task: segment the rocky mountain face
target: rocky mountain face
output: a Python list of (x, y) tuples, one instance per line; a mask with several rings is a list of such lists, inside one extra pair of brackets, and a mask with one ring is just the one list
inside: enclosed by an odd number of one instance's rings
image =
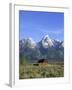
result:
[(51, 62), (52, 61), (53, 62), (57, 61), (58, 62), (63, 62), (64, 60), (64, 42), (62, 41), (60, 41), (52, 39), (47, 35), (45, 35), (42, 39), (42, 40), (36, 43), (30, 36), (28, 39), (23, 39), (19, 41), (19, 52), (20, 58), (24, 57), (25, 58), (30, 62), (35, 62), (39, 59), (44, 59), (42, 58), (47, 59)]

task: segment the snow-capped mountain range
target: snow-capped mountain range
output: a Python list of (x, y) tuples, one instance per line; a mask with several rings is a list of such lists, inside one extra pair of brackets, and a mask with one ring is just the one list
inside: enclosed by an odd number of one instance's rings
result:
[(23, 47), (25, 46), (30, 48), (34, 48), (38, 47), (39, 43), (44, 47), (42, 48), (46, 48), (55, 47), (53, 48), (57, 47), (61, 47), (64, 48), (64, 42), (62, 41), (52, 39), (47, 35), (45, 35), (40, 42), (37, 42), (37, 43), (30, 37), (27, 39), (23, 39), (19, 41), (20, 47), (24, 48)]
[(64, 61), (64, 42), (62, 41), (52, 39), (47, 35), (46, 35), (38, 42), (36, 42), (30, 37), (26, 39), (23, 39), (19, 41), (19, 51), (20, 57), (24, 57), (25, 58), (31, 62), (33, 62), (37, 60), (42, 58), (46, 58), (50, 60), (54, 60), (59, 62), (60, 61)]

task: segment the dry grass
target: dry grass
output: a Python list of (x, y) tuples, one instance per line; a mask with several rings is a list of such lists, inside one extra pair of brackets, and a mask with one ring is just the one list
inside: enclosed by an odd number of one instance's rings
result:
[(62, 64), (47, 64), (46, 65), (42, 64), (44, 65), (40, 64), (37, 66), (34, 65), (32, 64), (21, 65), (20, 63), (19, 70), (19, 78), (22, 79), (35, 78), (44, 78), (57, 77), (63, 77), (64, 75), (64, 65)]

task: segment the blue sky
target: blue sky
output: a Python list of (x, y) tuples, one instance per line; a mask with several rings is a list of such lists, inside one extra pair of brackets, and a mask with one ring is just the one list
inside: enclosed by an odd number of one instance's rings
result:
[(31, 37), (37, 42), (41, 40), (46, 34), (48, 34), (50, 38), (60, 40), (64, 40), (64, 13), (54, 12), (46, 12), (32, 11), (28, 11), (20, 10), (19, 13), (19, 24), (20, 36), (20, 40), (24, 38), (28, 38)]

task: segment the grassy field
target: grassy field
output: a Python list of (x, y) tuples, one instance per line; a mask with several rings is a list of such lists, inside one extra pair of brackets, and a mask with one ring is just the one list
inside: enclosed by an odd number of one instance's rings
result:
[(38, 66), (31, 64), (24, 64), (26, 65), (20, 64), (19, 69), (19, 79), (23, 79), (34, 78), (44, 78), (57, 77), (63, 77), (64, 75), (64, 66), (61, 62), (61, 64), (49, 64), (43, 65), (45, 64), (39, 64)]

